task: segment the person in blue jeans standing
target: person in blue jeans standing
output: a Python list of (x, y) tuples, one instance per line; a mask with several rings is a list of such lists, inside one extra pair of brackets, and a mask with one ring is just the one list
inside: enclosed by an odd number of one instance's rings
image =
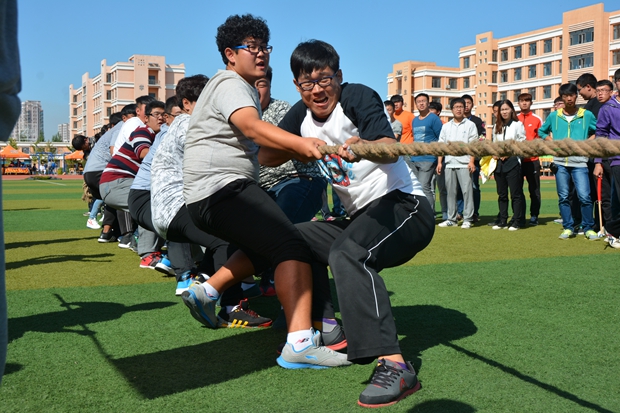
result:
[[(563, 231), (558, 238), (565, 240), (574, 237), (574, 222), (569, 199), (569, 191), (570, 181), (574, 184), (579, 201), (582, 218), (582, 225), (586, 239), (593, 240), (599, 240), (598, 234), (594, 231), (593, 205), (590, 195), (590, 187), (587, 163), (587, 157), (575, 156), (568, 157), (554, 157), (554, 162), (558, 169), (556, 176), (556, 185), (560, 212), (562, 219)], [(576, 102), (578, 91), (574, 84), (567, 83), (560, 86), (559, 94), (564, 103), (564, 107), (550, 114), (543, 125), (539, 130), (539, 136), (546, 140), (560, 140), (568, 138), (575, 140), (585, 140), (593, 137), (596, 129), (596, 119), (593, 113), (585, 109), (576, 107)]]

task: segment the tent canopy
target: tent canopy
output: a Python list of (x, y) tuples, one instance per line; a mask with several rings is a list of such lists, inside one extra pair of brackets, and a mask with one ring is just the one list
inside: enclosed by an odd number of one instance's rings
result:
[(17, 149), (16, 149), (9, 145), (8, 145), (0, 151), (0, 158), (4, 159), (8, 158), (25, 159), (29, 159), (30, 155), (27, 154)]
[(65, 156), (65, 159), (83, 159), (84, 155), (83, 151), (75, 151)]

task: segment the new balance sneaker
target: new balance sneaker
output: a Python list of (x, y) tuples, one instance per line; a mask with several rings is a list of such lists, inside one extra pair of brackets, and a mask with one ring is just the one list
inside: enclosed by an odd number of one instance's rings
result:
[(175, 273), (168, 258), (164, 255), (160, 255), (160, 260), (156, 263), (155, 268), (157, 271), (170, 276), (174, 276), (176, 274)]
[(217, 300), (212, 300), (207, 294), (205, 290), (199, 282), (194, 282), (189, 288), (181, 294), (182, 299), (184, 303), (189, 309), (192, 316), (198, 321), (209, 328), (216, 328), (218, 323), (215, 311), (216, 303)]
[(347, 341), (342, 328), (338, 323), (332, 331), (328, 332), (322, 332), (321, 335), (323, 345), (328, 348), (335, 351), (341, 351), (347, 348)]
[(161, 258), (160, 254), (156, 253), (150, 253), (142, 258), (140, 262), (140, 268), (152, 269), (152, 270), (156, 269), (156, 265), (160, 262)]
[(296, 351), (291, 344), (287, 342), (282, 350), (281, 355), (277, 358), (277, 362), (281, 367), (289, 369), (300, 369), (304, 368), (319, 369), (323, 369), (331, 367), (347, 366), (353, 364), (347, 360), (346, 354), (339, 353), (320, 345), (321, 335), (319, 331), (315, 331), (310, 343), (302, 351)]
[(473, 225), (473, 223), (468, 221), (465, 221), (461, 226), (462, 229), (470, 229)]
[(566, 229), (560, 234), (559, 239), (566, 240), (575, 236), (573, 232), (569, 229)]
[(113, 231), (111, 230), (107, 231), (109, 232), (101, 232), (101, 233), (97, 241), (100, 243), (105, 243), (112, 242), (116, 241), (116, 237), (113, 235)]
[(223, 307), (218, 314), (218, 322), (220, 327), (237, 328), (251, 328), (268, 327), (272, 325), (272, 320), (266, 317), (262, 317), (253, 311), (249, 309), (249, 304), (247, 299), (243, 299), (230, 313), (226, 313), (226, 308)]
[(598, 233), (592, 230), (589, 230), (585, 232), (585, 238), (592, 241), (599, 240), (599, 236)]
[(87, 221), (87, 222), (86, 226), (91, 229), (101, 229), (101, 224), (100, 226), (96, 219), (91, 219), (90, 217)]
[(529, 221), (529, 225), (532, 226), (537, 226), (538, 224), (538, 217), (536, 216), (531, 216), (531, 217)]
[(358, 401), (359, 406), (374, 408), (392, 405), (419, 390), (421, 386), (418, 380), (414, 369), (410, 362), (406, 362), (407, 369), (403, 369), (398, 363), (384, 359), (380, 359), (378, 363), (367, 387), (361, 394)]
[(120, 238), (118, 246), (119, 248), (128, 249), (129, 249), (133, 238), (133, 234), (129, 233), (127, 233)]
[(450, 227), (458, 225), (454, 222), (450, 220), (446, 220), (438, 224), (438, 227)]

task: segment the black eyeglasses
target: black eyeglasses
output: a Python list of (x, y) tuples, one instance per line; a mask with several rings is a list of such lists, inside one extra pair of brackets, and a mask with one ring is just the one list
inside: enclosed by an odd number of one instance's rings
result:
[(331, 83), (332, 79), (337, 75), (335, 74), (331, 76), (327, 76), (317, 80), (312, 80), (300, 82), (296, 82), (298, 86), (299, 87), (303, 90), (306, 91), (310, 91), (314, 89), (315, 85), (319, 84), (318, 85), (322, 88), (325, 88), (331, 85)]
[(273, 46), (269, 45), (245, 44), (247, 45), (242, 45), (234, 47), (234, 49), (244, 49), (251, 53), (252, 54), (257, 54), (262, 51), (265, 54), (269, 54), (273, 51)]
[(173, 113), (164, 112), (164, 115), (169, 116), (175, 118), (175, 117), (179, 115), (177, 115), (171, 114)]
[(147, 116), (151, 116), (155, 118), (158, 118), (163, 117), (163, 116), (165, 112), (158, 112), (156, 113), (148, 113)]

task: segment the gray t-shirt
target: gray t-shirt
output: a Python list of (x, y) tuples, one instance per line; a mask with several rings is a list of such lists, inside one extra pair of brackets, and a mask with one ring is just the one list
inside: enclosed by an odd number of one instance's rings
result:
[(84, 168), (84, 173), (103, 171), (107, 165), (111, 158), (110, 147), (112, 142), (114, 142), (124, 123), (121, 121), (103, 135), (97, 142), (92, 149)]
[(253, 107), (261, 114), (258, 91), (235, 72), (230, 70), (219, 70), (209, 81), (200, 95), (190, 119), (185, 146), (185, 155), (183, 165), (183, 173), (184, 185), (183, 194), (187, 205), (204, 199), (214, 194), (233, 181), (240, 179), (250, 179), (258, 181), (259, 166), (257, 158), (258, 146), (229, 121), (230, 116), (237, 110), (246, 107)]

